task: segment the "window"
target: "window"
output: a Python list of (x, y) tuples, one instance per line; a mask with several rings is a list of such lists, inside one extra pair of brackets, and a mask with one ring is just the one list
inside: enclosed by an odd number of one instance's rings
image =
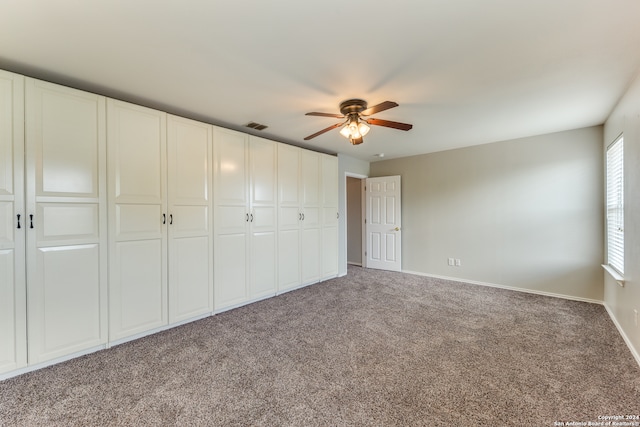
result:
[(607, 264), (622, 275), (624, 272), (624, 189), (623, 166), (623, 157), (624, 153), (623, 144), (623, 137), (621, 136), (607, 148), (606, 157), (606, 197), (607, 243)]

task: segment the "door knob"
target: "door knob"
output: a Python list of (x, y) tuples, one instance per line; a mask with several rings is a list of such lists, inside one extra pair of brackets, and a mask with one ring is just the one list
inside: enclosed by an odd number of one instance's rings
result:
[(400, 228), (399, 227), (395, 227), (395, 231), (400, 231)]

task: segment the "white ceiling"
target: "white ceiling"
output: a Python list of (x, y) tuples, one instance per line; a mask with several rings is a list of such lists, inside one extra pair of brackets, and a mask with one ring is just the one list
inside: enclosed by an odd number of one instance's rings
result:
[[(602, 124), (640, 67), (640, 0), (397, 0), (392, 2), (315, 0), (0, 0), (0, 68), (104, 94), (290, 143), (373, 161), (377, 152), (393, 158)], [(330, 118), (305, 116), (306, 111), (337, 112), (340, 101), (351, 98), (364, 98), (370, 106), (390, 99), (401, 104), (374, 117), (414, 124), (410, 132), (374, 127), (361, 146), (352, 146), (335, 129), (305, 143), (303, 138), (338, 121)], [(250, 131), (242, 127), (251, 120), (270, 126), (264, 132)]]

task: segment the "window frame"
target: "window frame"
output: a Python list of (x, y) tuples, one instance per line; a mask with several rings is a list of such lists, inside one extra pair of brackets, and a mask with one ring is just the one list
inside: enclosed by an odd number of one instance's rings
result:
[[(620, 282), (624, 274), (624, 137), (621, 133), (606, 149), (605, 194), (605, 209), (607, 252), (606, 266), (608, 271)], [(613, 269), (612, 273), (609, 269)]]

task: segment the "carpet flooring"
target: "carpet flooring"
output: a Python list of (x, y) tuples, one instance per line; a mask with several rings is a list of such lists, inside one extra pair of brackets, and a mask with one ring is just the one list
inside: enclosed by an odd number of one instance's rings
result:
[(324, 282), (31, 373), (0, 382), (0, 426), (174, 426), (554, 426), (603, 421), (598, 417), (640, 415), (640, 370), (602, 306), (404, 274), (350, 267), (348, 276)]

